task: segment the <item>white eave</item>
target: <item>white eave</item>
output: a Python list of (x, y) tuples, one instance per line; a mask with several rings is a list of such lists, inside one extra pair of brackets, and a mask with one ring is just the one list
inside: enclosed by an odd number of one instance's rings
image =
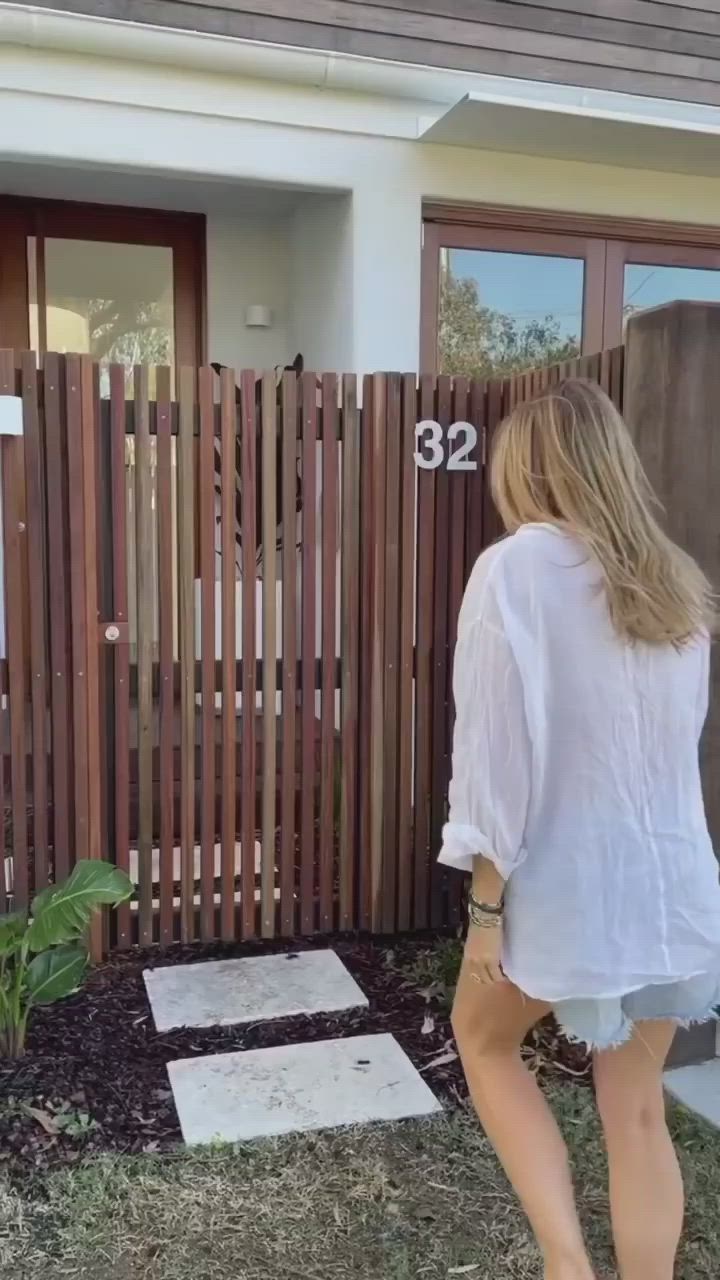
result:
[[(426, 126), (420, 138), (426, 143), (533, 155), (660, 171), (712, 175), (720, 175), (720, 108), (690, 107), (683, 118), (675, 109), (679, 104), (623, 96), (622, 112), (605, 103), (578, 103), (536, 101), (502, 95), (471, 92)], [(597, 95), (603, 98), (618, 98), (622, 95)]]
[(720, 173), (720, 107), (655, 99), (627, 94), (441, 69), (320, 50), (304, 49), (62, 12), (31, 6), (0, 2), (0, 43), (178, 67), (339, 92), (368, 95), (418, 104), (417, 138), (420, 142), (586, 160), (602, 163), (670, 171), (715, 174)]

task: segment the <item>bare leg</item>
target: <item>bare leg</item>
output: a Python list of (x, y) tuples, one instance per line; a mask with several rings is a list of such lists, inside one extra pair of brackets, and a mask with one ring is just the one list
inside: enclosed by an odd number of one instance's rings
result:
[(522, 1063), (519, 1049), (529, 1029), (549, 1011), (546, 1005), (528, 999), (510, 983), (481, 986), (473, 980), (468, 969), (463, 967), (457, 990), (452, 1024), (475, 1110), (525, 1210), (545, 1260), (545, 1280), (593, 1280), (593, 1272), (585, 1248), (575, 1204), (566, 1149), (555, 1120), (535, 1080)]
[(596, 1093), (608, 1150), (611, 1210), (615, 1246), (622, 1280), (672, 1280), (683, 1218), (683, 1188), (679, 1166), (666, 1123), (662, 1073), (676, 1027), (669, 1022), (645, 1022), (637, 1025), (633, 1039), (619, 1048), (598, 1054), (595, 1060)]

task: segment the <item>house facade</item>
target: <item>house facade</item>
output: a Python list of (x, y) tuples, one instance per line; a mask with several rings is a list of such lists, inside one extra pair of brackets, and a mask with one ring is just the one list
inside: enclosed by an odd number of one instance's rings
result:
[(254, 0), (249, 4), (171, 0), (57, 0), (52, 9), (0, 2), (0, 346), (90, 352), (102, 359), (179, 364), (212, 361), (240, 368), (286, 365), (301, 351), (307, 368), (366, 372), (388, 368), (471, 373), (511, 370), (617, 344), (626, 314), (679, 297), (720, 300), (720, 14), (686, 0), (611, 0), (600, 6), (581, 0), (383, 0)]

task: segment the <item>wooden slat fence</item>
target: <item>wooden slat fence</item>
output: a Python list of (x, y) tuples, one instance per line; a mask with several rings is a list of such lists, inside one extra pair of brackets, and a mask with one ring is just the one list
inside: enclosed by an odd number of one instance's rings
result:
[[(23, 396), (25, 438), (1, 440), (5, 646), (0, 664), (0, 800), (4, 815), (4, 874), (0, 875), (0, 911), (25, 904), (34, 891), (66, 875), (77, 856), (108, 856), (137, 880), (137, 899), (113, 916), (108, 943), (119, 945), (283, 936), (364, 928), (377, 933), (450, 926), (460, 920), (462, 883), (434, 860), (445, 816), (453, 720), (451, 677), (458, 611), (468, 573), (480, 551), (501, 532), (488, 494), (486, 461), (496, 426), (513, 405), (573, 374), (597, 379), (621, 406), (623, 353), (620, 349), (546, 370), (490, 382), (385, 373), (367, 377), (286, 373), (279, 387), (273, 374), (208, 370), (108, 370), (101, 398), (99, 371), (87, 358), (48, 355), (38, 370), (34, 355), (0, 353), (0, 393)], [(464, 446), (466, 422), (477, 430), (470, 471), (416, 465), (419, 422), (435, 422), (444, 455)]]

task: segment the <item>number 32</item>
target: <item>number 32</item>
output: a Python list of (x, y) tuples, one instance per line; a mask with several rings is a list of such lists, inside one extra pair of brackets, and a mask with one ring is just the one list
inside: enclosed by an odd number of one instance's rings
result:
[(465, 422), (455, 422), (448, 428), (446, 434), (438, 421), (424, 420), (416, 425), (416, 440), (418, 446), (414, 455), (416, 465), (422, 469), (431, 470), (442, 466), (445, 461), (444, 435), (451, 444), (460, 436), (464, 436), (464, 442), (457, 450), (448, 449), (447, 466), (448, 471), (477, 471), (477, 461), (469, 456), (477, 445), (477, 430), (472, 424)]

